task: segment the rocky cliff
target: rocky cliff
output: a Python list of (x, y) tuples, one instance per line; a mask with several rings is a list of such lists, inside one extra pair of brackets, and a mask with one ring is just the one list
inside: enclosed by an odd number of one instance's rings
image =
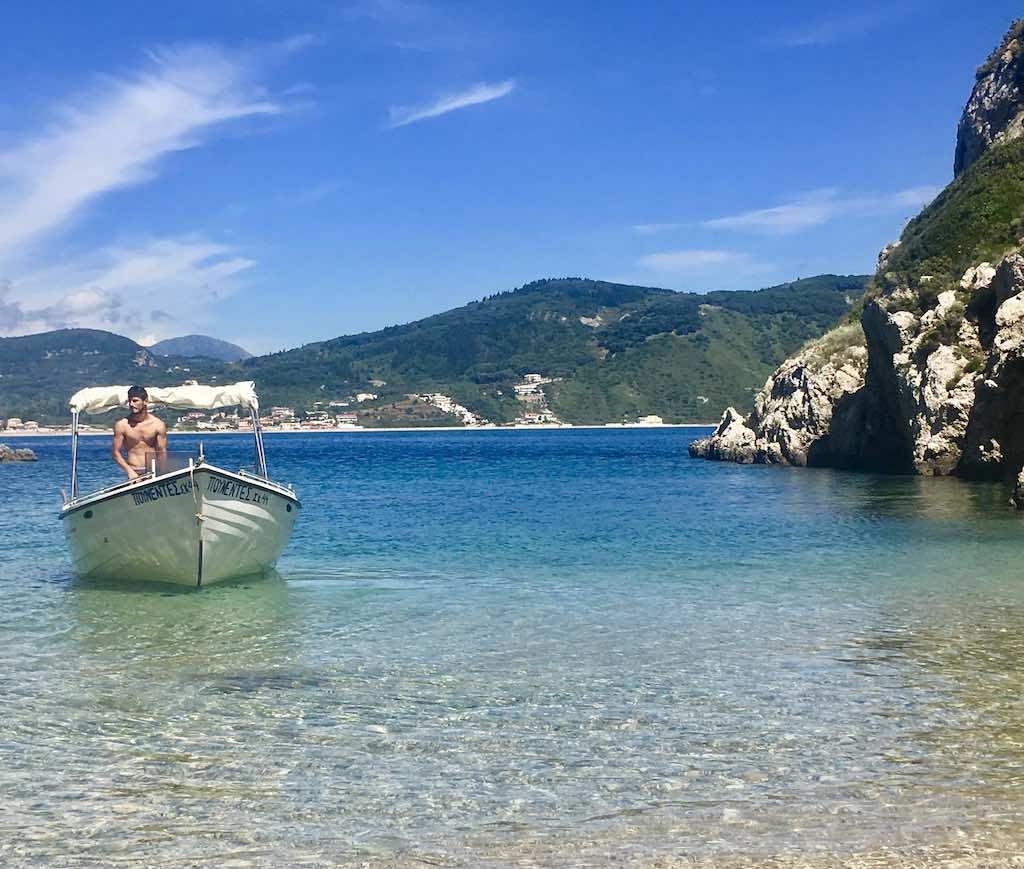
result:
[(953, 474), (973, 478), (1015, 478), (1024, 463), (1024, 176), (1024, 22), (1017, 22), (981, 69), (959, 126), (953, 182), (907, 227), (898, 242), (885, 246), (865, 296), (859, 321), (841, 324), (782, 364), (757, 395), (749, 420), (730, 407), (715, 434), (692, 445), (692, 456), (736, 461), (828, 466), (926, 474)]
[(1006, 37), (977, 71), (975, 85), (959, 123), (956, 149), (954, 159), (954, 176), (958, 176), (977, 160), (992, 143), (1000, 139), (1009, 140), (1020, 136), (1024, 130), (1024, 66), (1020, 62), (1020, 56), (1024, 49), (1024, 22), (1016, 21), (1011, 27)]
[(840, 400), (854, 393), (863, 385), (867, 359), (863, 333), (855, 322), (835, 329), (813, 342), (785, 362), (770, 378), (755, 398), (753, 414), (746, 420), (733, 408), (728, 408), (713, 436), (691, 446), (690, 453), (707, 458), (743, 462), (790, 464), (794, 465), (827, 464), (828, 439), (830, 434), (833, 412)]

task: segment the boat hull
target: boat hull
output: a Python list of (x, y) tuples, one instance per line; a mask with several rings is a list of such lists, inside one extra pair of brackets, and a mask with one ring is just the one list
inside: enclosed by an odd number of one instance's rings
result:
[(201, 586), (271, 570), (289, 541), (301, 504), (289, 489), (259, 478), (230, 472), (210, 465), (201, 465), (130, 483), (74, 501), (63, 508), (61, 516), (75, 573), (83, 577)]

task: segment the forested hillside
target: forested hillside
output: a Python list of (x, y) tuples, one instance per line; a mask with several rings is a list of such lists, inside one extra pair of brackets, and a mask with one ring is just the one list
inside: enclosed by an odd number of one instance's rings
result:
[(296, 349), (228, 364), (209, 359), (155, 356), (124, 337), (86, 330), (65, 330), (20, 338), (0, 339), (0, 417), (60, 418), (68, 395), (81, 386), (107, 382), (141, 382), (162, 385), (187, 379), (224, 381), (255, 379), (265, 404), (286, 404), (302, 410), (314, 401), (373, 391), (379, 403), (400, 400), (410, 393), (443, 392), (493, 422), (509, 422), (523, 410), (511, 387), (527, 373), (538, 373), (556, 380), (547, 387), (550, 406), (563, 419), (574, 423), (616, 421), (654, 413), (670, 421), (705, 421), (716, 417), (727, 404), (742, 404), (782, 359), (846, 314), (863, 291), (865, 277), (824, 275), (752, 292), (685, 293), (576, 278), (541, 280), (413, 323), (306, 345)]
[(67, 417), (67, 400), (74, 391), (85, 386), (142, 382), (153, 385), (171, 385), (187, 379), (205, 380), (220, 374), (225, 365), (208, 359), (158, 358), (130, 339), (101, 330), (67, 329), (19, 337), (0, 339), (0, 420), (12, 416), (45, 422), (65, 421)]

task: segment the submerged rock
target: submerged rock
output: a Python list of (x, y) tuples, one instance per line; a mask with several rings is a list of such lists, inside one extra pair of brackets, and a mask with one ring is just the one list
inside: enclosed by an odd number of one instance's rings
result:
[(0, 462), (33, 461), (37, 461), (37, 457), (32, 449), (22, 448), (15, 449), (5, 444), (0, 444)]

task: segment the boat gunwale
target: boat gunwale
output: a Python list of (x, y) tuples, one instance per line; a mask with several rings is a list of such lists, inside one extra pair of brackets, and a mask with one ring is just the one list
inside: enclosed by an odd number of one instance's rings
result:
[(243, 471), (235, 472), (226, 470), (215, 465), (205, 462), (194, 466), (173, 470), (161, 475), (141, 477), (136, 480), (129, 480), (115, 486), (102, 489), (68, 502), (61, 508), (59, 517), (62, 521), (80, 510), (132, 492), (137, 492), (156, 484), (165, 482), (200, 471), (213, 471), (248, 485), (252, 485), (283, 497), (301, 508), (301, 502), (294, 492), (281, 484), (264, 478), (248, 474)]

